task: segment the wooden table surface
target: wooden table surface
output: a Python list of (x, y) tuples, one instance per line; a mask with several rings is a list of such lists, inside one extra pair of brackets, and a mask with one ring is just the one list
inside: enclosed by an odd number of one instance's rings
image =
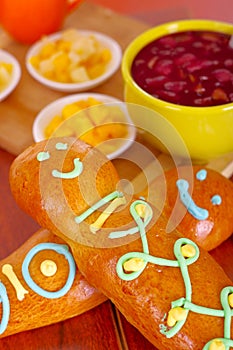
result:
[[(0, 194), (0, 224), (1, 232), (0, 259), (5, 258), (22, 244), (38, 229), (38, 225), (29, 217), (18, 208), (11, 195), (8, 180), (9, 167), (16, 154), (20, 153), (24, 148), (32, 143), (31, 125), (37, 112), (46, 104), (62, 95), (43, 87), (31, 79), (23, 66), (23, 75), (20, 84), (14, 93), (4, 102), (0, 104)], [(92, 350), (138, 350), (144, 349), (151, 350), (155, 349), (145, 338), (121, 316), (109, 300), (92, 310), (81, 315), (57, 324), (7, 337), (0, 340), (0, 350), (8, 349), (41, 350), (69, 350), (73, 349)], [(66, 21), (65, 26), (68, 27), (75, 23), (76, 28), (85, 28), (99, 30), (107, 33), (119, 41), (123, 49), (133, 37), (147, 28), (146, 24), (121, 16), (87, 3), (83, 3)], [(233, 281), (232, 257), (233, 253), (233, 241), (232, 237), (211, 253)], [(120, 99), (123, 95), (123, 85), (121, 76), (119, 71), (112, 79), (93, 91), (114, 95)], [(125, 166), (124, 161), (116, 160), (115, 165), (121, 176), (130, 180), (137, 175), (138, 169), (132, 165)], [(16, 53), (22, 65), (27, 47), (6, 39), (6, 47), (11, 53)], [(220, 171), (230, 159), (220, 159), (210, 165)]]

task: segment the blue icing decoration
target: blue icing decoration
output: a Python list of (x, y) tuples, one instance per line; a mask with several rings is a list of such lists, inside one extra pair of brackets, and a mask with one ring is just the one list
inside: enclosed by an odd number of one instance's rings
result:
[(212, 204), (215, 205), (220, 205), (222, 203), (222, 199), (220, 195), (214, 195), (211, 199)]
[(42, 161), (46, 160), (50, 158), (50, 155), (48, 151), (44, 151), (46, 152), (39, 152), (37, 155), (37, 160), (41, 162)]
[[(51, 299), (59, 298), (65, 295), (70, 289), (73, 283), (75, 277), (76, 271), (76, 265), (73, 257), (69, 250), (67, 245), (63, 245), (54, 243), (41, 243), (31, 249), (26, 256), (23, 262), (22, 267), (22, 273), (25, 280), (28, 285), (33, 291), (41, 296), (46, 298)], [(31, 277), (29, 270), (29, 265), (33, 257), (39, 252), (44, 250), (52, 250), (56, 252), (65, 256), (68, 261), (70, 270), (69, 275), (65, 284), (60, 290), (53, 292), (47, 291), (40, 287), (35, 283)]]
[(1, 281), (0, 283), (0, 300), (2, 303), (2, 310), (3, 308), (2, 315), (2, 319), (0, 325), (0, 334), (2, 334), (6, 329), (9, 321), (10, 313), (10, 305), (9, 300), (6, 289), (3, 283)]
[(198, 180), (202, 181), (206, 179), (207, 175), (207, 171), (205, 169), (201, 169), (201, 170), (197, 172), (196, 177)]
[(74, 169), (71, 171), (66, 173), (60, 172), (61, 171), (55, 169), (52, 171), (52, 175), (57, 178), (68, 179), (72, 179), (79, 176), (82, 173), (83, 169), (83, 164), (80, 160), (79, 158), (75, 158), (74, 161)]
[(190, 214), (194, 217), (199, 220), (204, 220), (208, 218), (209, 214), (208, 210), (205, 209), (197, 206), (193, 200), (188, 192), (189, 185), (187, 181), (183, 179), (179, 179), (176, 183), (179, 191), (180, 198), (182, 202), (187, 209)]
[(68, 148), (68, 144), (66, 143), (58, 142), (55, 147), (56, 147), (57, 150), (67, 150)]

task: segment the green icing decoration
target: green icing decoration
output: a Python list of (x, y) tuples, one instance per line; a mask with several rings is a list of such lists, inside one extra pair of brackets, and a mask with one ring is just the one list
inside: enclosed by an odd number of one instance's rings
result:
[[(216, 338), (222, 341), (226, 350), (229, 350), (233, 345), (233, 341), (231, 338), (231, 322), (233, 314), (233, 310), (230, 306), (228, 300), (229, 294), (233, 293), (233, 286), (228, 286), (222, 289), (221, 294), (221, 302), (223, 309), (220, 310), (209, 308), (192, 303), (192, 286), (188, 270), (188, 266), (196, 262), (199, 257), (199, 248), (194, 242), (186, 238), (181, 238), (176, 241), (174, 245), (174, 254), (177, 260), (172, 260), (160, 258), (150, 255), (149, 250), (145, 227), (146, 227), (146, 220), (144, 221), (138, 214), (135, 208), (139, 201), (135, 201), (130, 207), (130, 211), (140, 233), (142, 244), (142, 252), (129, 252), (120, 257), (117, 263), (116, 270), (118, 275), (122, 280), (129, 281), (136, 279), (142, 274), (148, 262), (156, 265), (179, 268), (182, 276), (185, 288), (185, 296), (177, 300), (171, 302), (171, 309), (179, 306), (184, 308), (187, 312), (185, 319), (177, 322), (173, 327), (169, 328), (163, 323), (159, 325), (160, 332), (168, 338), (172, 337), (179, 332), (185, 323), (188, 316), (189, 312), (193, 312), (201, 314), (224, 318), (224, 338)], [(124, 270), (123, 266), (126, 261), (133, 258), (139, 258), (144, 260), (144, 264), (140, 270), (127, 273)], [(194, 257), (186, 258), (182, 255), (181, 248), (185, 243), (194, 246), (196, 253)], [(203, 350), (209, 350), (211, 343), (216, 339), (212, 339), (204, 346)], [(144, 204), (150, 207), (148, 203), (144, 202)]]
[(80, 160), (79, 158), (75, 158), (73, 162), (74, 162), (74, 169), (71, 171), (66, 173), (60, 172), (61, 171), (55, 169), (52, 171), (52, 175), (57, 178), (68, 179), (72, 179), (79, 176), (82, 173), (83, 169), (83, 164)]
[[(131, 235), (136, 233), (139, 232), (139, 225), (142, 225), (139, 223), (140, 224), (135, 227), (133, 227), (127, 230), (121, 231), (114, 231), (109, 234), (109, 238), (114, 239), (115, 239), (127, 236), (127, 235)], [(147, 203), (142, 199), (141, 199), (132, 203), (130, 211), (134, 216), (138, 216), (138, 219), (140, 223), (139, 217), (136, 211), (135, 212), (135, 207), (137, 204), (141, 204), (145, 205)], [(150, 210), (148, 210), (148, 214), (144, 220), (144, 228), (141, 229), (143, 229), (147, 226), (153, 217), (153, 213), (152, 209), (148, 206), (146, 207)]]
[(50, 155), (48, 151), (43, 151), (45, 152), (39, 152), (37, 155), (37, 159), (39, 162), (44, 161), (50, 158)]
[(68, 148), (68, 144), (66, 143), (58, 142), (56, 145), (56, 149), (59, 150), (67, 150)]
[(93, 213), (107, 203), (111, 201), (116, 198), (122, 197), (123, 195), (122, 193), (118, 191), (114, 191), (103, 198), (97, 202), (80, 215), (75, 217), (75, 222), (79, 224), (83, 221)]

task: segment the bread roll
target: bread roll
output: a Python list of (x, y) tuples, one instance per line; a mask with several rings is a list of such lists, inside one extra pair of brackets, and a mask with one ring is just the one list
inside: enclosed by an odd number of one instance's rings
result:
[[(61, 237), (69, 244), (79, 269), (89, 283), (99, 290), (115, 304), (126, 318), (152, 343), (160, 350), (215, 349), (228, 349), (233, 346), (232, 336), (233, 328), (231, 322), (233, 289), (231, 282), (222, 269), (207, 252), (188, 239), (183, 237), (176, 229), (166, 233), (167, 219), (149, 203), (143, 200), (126, 196), (118, 187), (118, 176), (113, 166), (104, 156), (79, 141), (57, 139), (36, 144), (16, 159), (11, 168), (10, 179), (12, 191), (18, 204), (44, 227)], [(59, 143), (59, 150), (54, 151)]]
[[(23, 263), (28, 253), (34, 248), (42, 244), (55, 244), (59, 246), (67, 245), (63, 240), (43, 228), (33, 235), (19, 248), (9, 256), (0, 262), (1, 276), (1, 292), (5, 287), (10, 305), (9, 322), (2, 322), (0, 338), (10, 335), (59, 322), (83, 313), (104, 302), (107, 298), (97, 290), (88, 284), (80, 272), (76, 269), (75, 277), (71, 287), (64, 296), (57, 298), (46, 298), (33, 291), (27, 283), (22, 274), (22, 269)], [(45, 249), (34, 256), (30, 265), (30, 273), (34, 281), (44, 290), (52, 292), (61, 289), (66, 283), (69, 272), (69, 266), (64, 256), (53, 251)], [(57, 270), (55, 275), (51, 276), (46, 276), (41, 273), (41, 264), (51, 262), (56, 264)], [(1, 319), (6, 318), (6, 310), (5, 305), (1, 311)], [(7, 327), (3, 330), (3, 323)], [(13, 277), (13, 283), (10, 281)]]
[[(182, 166), (165, 171), (163, 175), (156, 178), (149, 186), (149, 196), (148, 201), (161, 210), (170, 221), (167, 227), (169, 232), (169, 227), (176, 227), (182, 234), (198, 243), (199, 246), (209, 251), (217, 247), (233, 233), (233, 182), (226, 178), (217, 171), (196, 165), (192, 167)], [(146, 191), (141, 195), (147, 196)], [(183, 186), (187, 186), (186, 191)]]

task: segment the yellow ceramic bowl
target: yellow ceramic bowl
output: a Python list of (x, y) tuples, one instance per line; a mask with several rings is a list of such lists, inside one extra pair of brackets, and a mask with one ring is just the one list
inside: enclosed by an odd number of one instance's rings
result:
[[(156, 39), (165, 35), (178, 32), (190, 30), (204, 30), (222, 32), (228, 34), (233, 34), (233, 25), (231, 24), (207, 20), (184, 20), (180, 21), (166, 23), (148, 30), (134, 39), (126, 49), (123, 56), (122, 65), (122, 72), (125, 84), (124, 98), (127, 103), (142, 105), (157, 112), (174, 126), (186, 145), (192, 159), (199, 161), (206, 161), (223, 155), (227, 153), (233, 152), (233, 103), (229, 103), (217, 106), (207, 107), (190, 107), (173, 104), (156, 98), (147, 93), (136, 84), (131, 75), (131, 66), (134, 59), (138, 52), (145, 46)], [(141, 125), (145, 124), (146, 129), (150, 130), (152, 134), (158, 134), (157, 123), (148, 113), (140, 117), (144, 120)], [(174, 152), (178, 153), (181, 151), (175, 148)], [(138, 115), (134, 123), (138, 124)], [(134, 119), (134, 115), (130, 116)], [(180, 155), (182, 156), (182, 150)]]

